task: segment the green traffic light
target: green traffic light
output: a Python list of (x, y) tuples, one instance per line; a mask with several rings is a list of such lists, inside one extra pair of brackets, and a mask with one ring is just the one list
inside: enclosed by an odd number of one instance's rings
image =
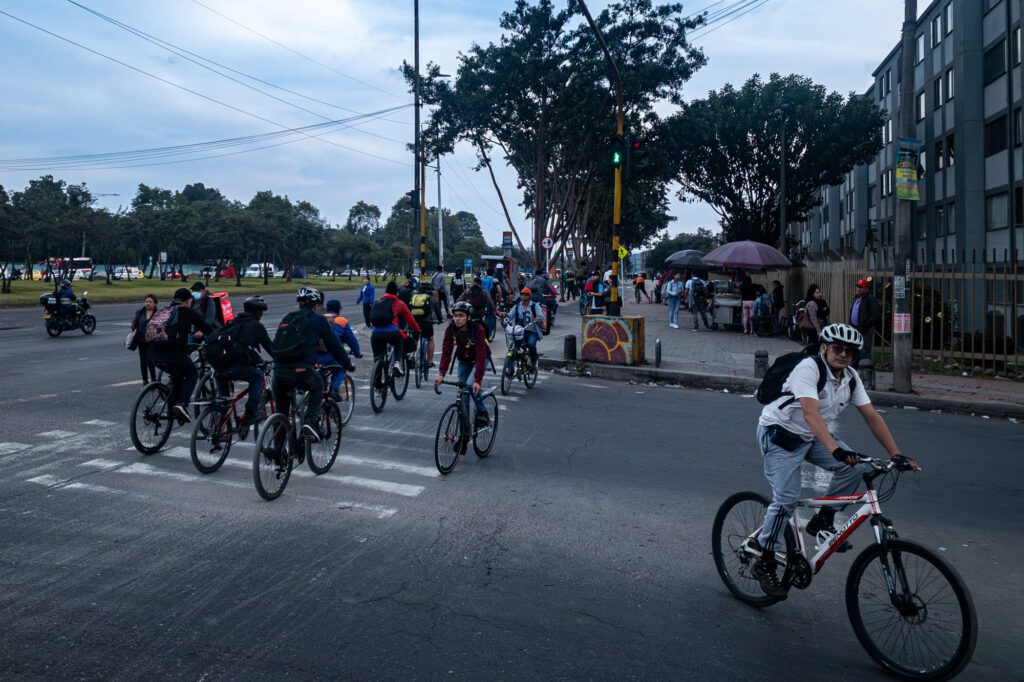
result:
[(623, 154), (620, 150), (615, 150), (612, 155), (612, 165), (616, 167), (621, 166), (623, 162)]

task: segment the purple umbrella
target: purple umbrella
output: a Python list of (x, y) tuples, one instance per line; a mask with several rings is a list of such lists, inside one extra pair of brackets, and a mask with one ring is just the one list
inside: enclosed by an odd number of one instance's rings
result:
[(702, 258), (704, 263), (729, 267), (749, 269), (788, 269), (792, 267), (791, 260), (775, 248), (766, 244), (749, 240), (726, 243), (716, 248)]

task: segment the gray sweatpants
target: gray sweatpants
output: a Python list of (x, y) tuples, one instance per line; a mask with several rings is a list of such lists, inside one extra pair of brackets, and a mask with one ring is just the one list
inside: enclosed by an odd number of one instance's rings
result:
[[(805, 443), (791, 453), (768, 440), (767, 427), (758, 425), (757, 436), (764, 463), (764, 474), (772, 488), (773, 493), (758, 540), (765, 549), (773, 549), (776, 541), (800, 498), (801, 488), (801, 467), (805, 460), (833, 474), (826, 496), (853, 494), (862, 478), (863, 465), (850, 466), (835, 459), (817, 440)], [(838, 445), (845, 449), (850, 449), (842, 440), (837, 440)]]

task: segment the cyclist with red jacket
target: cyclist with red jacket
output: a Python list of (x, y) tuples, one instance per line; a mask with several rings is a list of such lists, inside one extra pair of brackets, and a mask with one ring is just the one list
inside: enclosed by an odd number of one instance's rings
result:
[[(484, 401), (480, 394), (488, 356), (485, 327), (481, 322), (470, 322), (473, 308), (467, 301), (458, 301), (451, 309), (452, 321), (445, 330), (442, 346), (442, 353), (439, 372), (434, 381), (436, 386), (444, 380), (453, 359), (457, 362), (457, 374), (459, 382), (467, 384), (470, 374), (473, 374), (472, 394), (476, 408), (475, 424), (479, 427), (486, 427), (491, 424)], [(468, 413), (468, 395), (463, 395), (464, 405)]]
[(387, 284), (384, 295), (372, 305), (369, 317), (371, 328), (370, 342), (375, 361), (386, 354), (388, 344), (394, 347), (396, 360), (394, 370), (395, 376), (403, 376), (400, 359), (405, 354), (415, 352), (415, 340), (407, 335), (406, 331), (411, 331), (417, 334), (422, 331), (406, 304), (397, 298), (398, 286), (394, 279)]

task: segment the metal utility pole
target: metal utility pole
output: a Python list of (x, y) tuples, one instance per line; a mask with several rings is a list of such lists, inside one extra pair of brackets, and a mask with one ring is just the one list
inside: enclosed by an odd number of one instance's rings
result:
[[(414, 192), (420, 204), (420, 210), (413, 212), (413, 224), (420, 226), (421, 238), (421, 260), (424, 247), (423, 242), (425, 237), (423, 233), (422, 204), (422, 196), (420, 178), (421, 149), (420, 114), (421, 103), (420, 96), (419, 28), (419, 0), (414, 0), (414, 67), (415, 71), (414, 88)], [(410, 250), (412, 245), (410, 239)]]
[(444, 249), (443, 226), (443, 219), (441, 197), (441, 180), (440, 157), (436, 158), (437, 190), (437, 203), (438, 245), (438, 265), (444, 267)]
[(786, 175), (787, 157), (786, 126), (785, 113), (784, 109), (780, 108), (775, 111), (780, 120), (780, 146), (781, 150), (780, 167), (779, 208), (780, 231), (779, 240), (779, 249), (782, 253), (786, 253), (787, 216), (786, 207)]
[[(911, 318), (912, 302), (910, 277), (912, 273), (911, 260), (912, 255), (911, 236), (914, 202), (896, 196), (895, 203), (893, 309), (893, 391), (900, 393), (911, 393), (912, 327)], [(905, 0), (905, 17), (902, 30), (901, 65), (900, 78), (899, 137), (911, 139), (916, 137), (915, 123), (914, 72), (915, 36), (917, 17), (917, 0)]]
[[(619, 164), (615, 169), (614, 182), (613, 216), (611, 266), (611, 288), (610, 297), (606, 307), (608, 316), (619, 316), (621, 312), (621, 302), (619, 298), (619, 281), (618, 283), (620, 234), (622, 186), (622, 168)], [(584, 0), (579, 0), (579, 4), (605, 55), (613, 71), (616, 90), (616, 103), (617, 107), (616, 126), (617, 140), (621, 143), (624, 139), (624, 111), (621, 75), (601, 33), (594, 20)]]

